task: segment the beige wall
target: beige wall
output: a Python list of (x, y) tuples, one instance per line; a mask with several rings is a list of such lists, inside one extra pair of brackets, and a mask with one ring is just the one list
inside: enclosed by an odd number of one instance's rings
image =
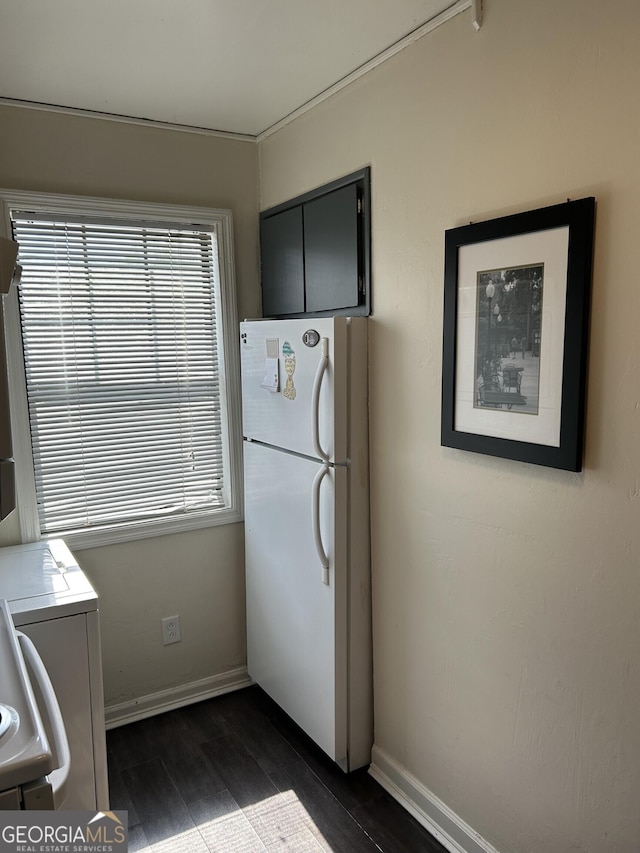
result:
[[(260, 144), (262, 209), (370, 163), (372, 168), (373, 301), (370, 373), (376, 744), (503, 853), (636, 852), (640, 849), (640, 342), (639, 326), (640, 214), (640, 5), (634, 0), (606, 4), (598, 0), (485, 0), (485, 25), (476, 35), (468, 12), (460, 15)], [(453, 226), (593, 194), (598, 201), (584, 472), (575, 474), (441, 448), (439, 435), (444, 231)]]
[[(164, 689), (213, 676), (245, 664), (243, 531), (241, 523), (78, 552), (78, 557), (100, 594), (106, 704), (130, 700)], [(257, 217), (257, 155), (255, 143), (67, 115), (0, 106), (0, 187), (214, 207), (232, 209), (234, 220), (236, 272), (239, 316), (255, 316), (259, 309)], [(180, 613), (183, 642), (167, 647), (162, 646), (160, 618)], [(0, 544), (19, 542), (19, 525), (15, 512), (0, 525)]]

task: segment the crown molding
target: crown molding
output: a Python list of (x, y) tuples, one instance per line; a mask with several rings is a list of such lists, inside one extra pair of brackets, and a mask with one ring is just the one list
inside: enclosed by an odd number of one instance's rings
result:
[(222, 138), (248, 142), (256, 142), (256, 135), (235, 133), (211, 129), (133, 117), (103, 112), (99, 112), (82, 109), (0, 97), (0, 106), (4, 105), (8, 106), (54, 113), (104, 120), (153, 128)]
[(454, 4), (423, 24), (379, 54), (274, 124), (258, 134), (256, 138), (259, 143), (343, 89), (386, 61), (416, 41), (445, 23), (458, 14), (471, 8), (473, 0), (458, 0)]

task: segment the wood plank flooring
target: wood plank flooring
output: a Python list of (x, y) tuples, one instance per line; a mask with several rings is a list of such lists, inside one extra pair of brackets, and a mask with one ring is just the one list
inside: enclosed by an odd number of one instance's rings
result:
[(129, 850), (156, 853), (322, 853), (446, 853), (445, 849), (363, 770), (345, 776), (299, 728), (256, 686), (231, 693), (107, 732), (111, 808), (129, 812)]

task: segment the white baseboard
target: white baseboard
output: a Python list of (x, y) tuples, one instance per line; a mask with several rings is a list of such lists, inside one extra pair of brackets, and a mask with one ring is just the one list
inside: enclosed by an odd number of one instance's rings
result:
[(219, 695), (249, 686), (253, 683), (247, 673), (246, 667), (241, 667), (217, 675), (171, 688), (105, 707), (105, 716), (106, 728), (110, 729)]
[(476, 832), (429, 790), (405, 768), (383, 750), (374, 745), (372, 752), (372, 763), (369, 770), (370, 775), (383, 787), (451, 853), (500, 853), (491, 844)]

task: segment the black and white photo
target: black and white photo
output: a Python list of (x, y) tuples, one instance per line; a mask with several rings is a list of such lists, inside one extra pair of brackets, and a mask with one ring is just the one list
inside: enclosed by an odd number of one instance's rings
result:
[(477, 272), (476, 313), (476, 357), (473, 378), (478, 388), (474, 405), (538, 416), (539, 397), (542, 301), (543, 297), (544, 263), (520, 267), (485, 270)]

